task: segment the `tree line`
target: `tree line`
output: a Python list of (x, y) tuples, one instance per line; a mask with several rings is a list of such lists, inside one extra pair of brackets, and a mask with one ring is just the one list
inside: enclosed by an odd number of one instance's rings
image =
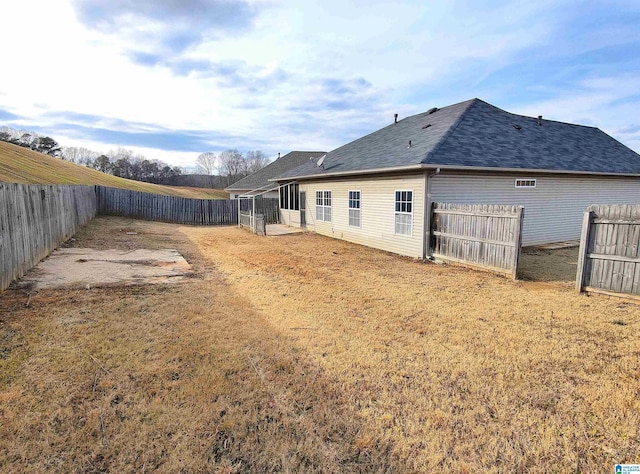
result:
[(226, 187), (242, 178), (254, 173), (261, 169), (268, 164), (268, 157), (261, 151), (249, 151), (243, 154), (236, 149), (224, 150), (218, 154), (211, 152), (201, 153), (196, 160), (197, 167), (200, 172), (220, 182), (221, 187)]
[(72, 147), (60, 146), (57, 141), (50, 137), (27, 131), (21, 131), (2, 126), (0, 130), (0, 140), (8, 142), (68, 161), (119, 177), (158, 184), (199, 187), (223, 188), (242, 178), (259, 170), (268, 163), (268, 157), (261, 151), (249, 151), (243, 154), (236, 149), (225, 150), (217, 154), (213, 152), (206, 152), (199, 155), (195, 163), (199, 174), (185, 174), (182, 168), (170, 165), (160, 160), (147, 158), (143, 155), (121, 147), (106, 153), (99, 153), (83, 147)]

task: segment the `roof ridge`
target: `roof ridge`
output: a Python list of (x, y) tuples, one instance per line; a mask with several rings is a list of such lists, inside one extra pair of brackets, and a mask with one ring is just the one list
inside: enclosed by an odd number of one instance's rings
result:
[[(441, 107), (433, 107), (438, 111), (458, 106), (467, 102), (471, 103), (482, 99), (474, 98), (471, 99), (467, 99), (453, 104), (446, 105)], [(430, 111), (428, 110), (421, 112), (399, 119), (398, 123), (402, 122), (403, 120), (407, 120), (416, 117), (426, 115), (431, 115), (427, 113)], [(392, 125), (394, 124), (389, 124)], [(371, 132), (374, 133), (376, 132)]]
[[(528, 119), (537, 120), (537, 117), (532, 117), (527, 115), (514, 113), (494, 105), (481, 99), (476, 99), (487, 105), (502, 112), (510, 115), (515, 117), (519, 117)], [(580, 124), (558, 120), (550, 119), (542, 117), (545, 122), (551, 122), (579, 127), (589, 128), (596, 129), (600, 130), (600, 128), (596, 126)]]
[[(466, 108), (462, 114), (457, 118), (455, 122), (440, 140), (428, 154), (425, 157), (420, 163), (427, 164), (428, 160), (432, 158), (460, 124), (471, 108), (473, 108), (481, 99), (475, 98), (470, 100), (470, 104)], [(459, 104), (466, 102), (465, 100)]]

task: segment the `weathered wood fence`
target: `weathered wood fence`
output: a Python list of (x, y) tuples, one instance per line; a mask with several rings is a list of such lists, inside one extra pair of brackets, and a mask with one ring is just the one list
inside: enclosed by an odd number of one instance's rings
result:
[(585, 211), (579, 253), (576, 286), (577, 291), (588, 291), (640, 299), (640, 205), (592, 205)]
[(29, 185), (10, 183), (0, 183), (0, 291), (6, 289), (13, 279), (20, 277), (60, 244), (69, 238), (82, 226), (91, 220), (96, 215), (96, 194), (93, 186), (73, 186)]
[(96, 191), (99, 214), (115, 215), (164, 222), (197, 225), (230, 225), (238, 223), (238, 207), (235, 200), (194, 199), (160, 195), (121, 189), (96, 186)]
[(437, 261), (451, 262), (504, 274), (517, 278), (522, 238), (522, 225), (524, 214), (524, 208), (519, 206), (499, 205), (433, 203), (432, 208), (431, 235), (431, 255)]
[[(6, 289), (13, 280), (20, 277), (60, 244), (72, 236), (79, 228), (87, 223), (97, 214), (116, 215), (165, 222), (198, 225), (238, 225), (238, 203), (234, 200), (191, 199), (153, 194), (100, 186), (25, 185), (0, 182), (0, 291)], [(258, 233), (264, 234), (266, 223), (278, 223), (278, 199), (257, 198), (255, 202), (256, 217), (252, 223)]]
[(259, 235), (266, 236), (266, 227), (265, 216), (262, 214), (254, 214), (250, 211), (240, 211), (240, 218), (239, 222), (241, 227), (244, 227)]

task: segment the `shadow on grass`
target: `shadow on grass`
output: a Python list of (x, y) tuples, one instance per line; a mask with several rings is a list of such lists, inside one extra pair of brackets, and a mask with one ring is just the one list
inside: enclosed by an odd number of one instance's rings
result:
[(10, 291), (0, 296), (0, 340), (11, 346), (0, 362), (0, 395), (3, 405), (0, 411), (0, 468), (60, 472), (138, 472), (158, 470), (168, 472), (379, 472), (404, 470), (391, 455), (392, 446), (363, 433), (363, 427), (337, 381), (328, 379), (320, 366), (312, 362), (285, 337), (274, 332), (262, 315), (227, 283), (208, 259), (181, 234), (152, 234), (146, 223), (129, 219), (97, 218), (75, 237), (74, 246), (121, 248), (177, 248), (203, 278), (184, 284), (48, 290), (33, 295), (27, 308), (22, 292)]

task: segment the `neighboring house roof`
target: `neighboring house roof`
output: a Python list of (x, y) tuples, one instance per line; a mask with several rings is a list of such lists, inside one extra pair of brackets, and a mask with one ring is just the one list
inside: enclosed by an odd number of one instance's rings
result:
[(439, 109), (408, 117), (327, 153), (322, 168), (308, 162), (283, 174), (277, 179), (318, 178), (325, 176), (426, 168), (483, 169), (505, 169), (555, 172), (640, 175), (640, 155), (597, 128), (542, 119), (542, 125), (538, 125), (538, 119), (510, 113), (476, 98)]
[(292, 151), (274, 161), (258, 171), (236, 182), (225, 188), (226, 191), (243, 190), (256, 190), (261, 188), (265, 190), (271, 189), (277, 187), (277, 183), (270, 182), (269, 180), (293, 168), (300, 166), (301, 164), (310, 162), (310, 158), (318, 158), (326, 154), (326, 152), (320, 151)]

